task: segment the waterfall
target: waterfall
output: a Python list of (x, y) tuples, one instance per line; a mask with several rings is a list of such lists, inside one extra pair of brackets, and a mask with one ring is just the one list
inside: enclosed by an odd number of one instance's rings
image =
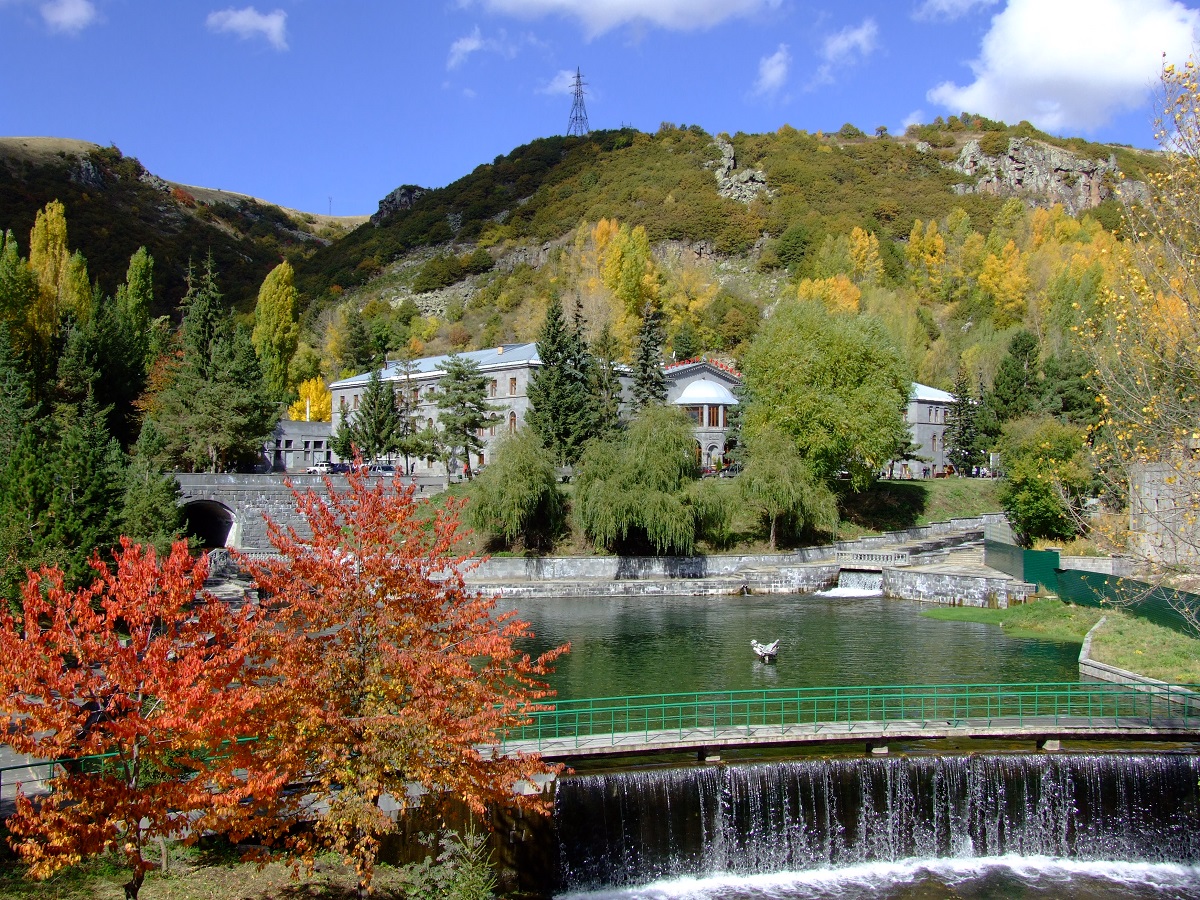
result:
[(839, 573), (836, 587), (819, 592), (820, 596), (835, 597), (872, 597), (881, 595), (883, 578), (882, 572), (841, 569)]
[(1155, 754), (986, 754), (963, 756), (823, 760), (633, 771), (563, 778), (558, 784), (555, 809), (562, 887), (569, 890), (643, 883), (659, 879), (720, 873), (750, 874), (832, 868), (911, 859), (994, 857), (1009, 854), (1072, 859), (1195, 864), (1200, 861), (1200, 757), (1181, 753)]

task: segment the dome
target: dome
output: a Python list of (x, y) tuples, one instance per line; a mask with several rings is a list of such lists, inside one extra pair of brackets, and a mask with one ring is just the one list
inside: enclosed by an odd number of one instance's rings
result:
[(673, 403), (679, 406), (699, 406), (703, 405), (718, 406), (730, 406), (737, 405), (738, 401), (730, 391), (723, 385), (717, 382), (701, 379), (688, 385)]

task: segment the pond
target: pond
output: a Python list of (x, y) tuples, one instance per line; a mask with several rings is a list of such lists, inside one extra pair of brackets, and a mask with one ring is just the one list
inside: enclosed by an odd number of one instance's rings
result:
[[(563, 699), (697, 691), (896, 684), (1053, 682), (1078, 681), (1078, 645), (1009, 637), (999, 627), (972, 623), (938, 621), (920, 616), (927, 604), (876, 597), (833, 597), (809, 594), (735, 597), (679, 597), (561, 598), (499, 602), (500, 610), (515, 609), (536, 634), (526, 645), (535, 654), (569, 641), (573, 647), (548, 680)], [(752, 638), (765, 643), (780, 639), (779, 655), (774, 665), (759, 662), (750, 648)]]

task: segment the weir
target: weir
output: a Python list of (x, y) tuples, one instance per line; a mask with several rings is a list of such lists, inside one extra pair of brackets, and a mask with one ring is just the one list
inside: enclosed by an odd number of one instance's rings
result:
[(849, 867), (872, 862), (946, 858), (964, 860), (1005, 855), (1196, 865), (1200, 860), (1200, 790), (1200, 758), (1189, 754), (996, 754), (962, 756), (812, 760), (714, 767), (675, 768), (565, 777), (558, 782), (555, 805), (560, 890), (585, 890), (634, 885), (671, 877), (704, 877), (719, 873), (746, 875)]

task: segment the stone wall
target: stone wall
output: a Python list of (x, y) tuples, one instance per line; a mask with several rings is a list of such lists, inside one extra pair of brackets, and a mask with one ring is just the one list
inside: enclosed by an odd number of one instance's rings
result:
[(967, 574), (914, 571), (894, 568), (883, 570), (883, 596), (946, 605), (1005, 608), (1023, 602), (1036, 591), (1034, 585), (1004, 577), (975, 576)]
[(1129, 557), (1119, 556), (1097, 557), (1063, 556), (1060, 553), (1059, 568), (1098, 573), (1123, 577), (1131, 577), (1133, 573), (1133, 560)]

